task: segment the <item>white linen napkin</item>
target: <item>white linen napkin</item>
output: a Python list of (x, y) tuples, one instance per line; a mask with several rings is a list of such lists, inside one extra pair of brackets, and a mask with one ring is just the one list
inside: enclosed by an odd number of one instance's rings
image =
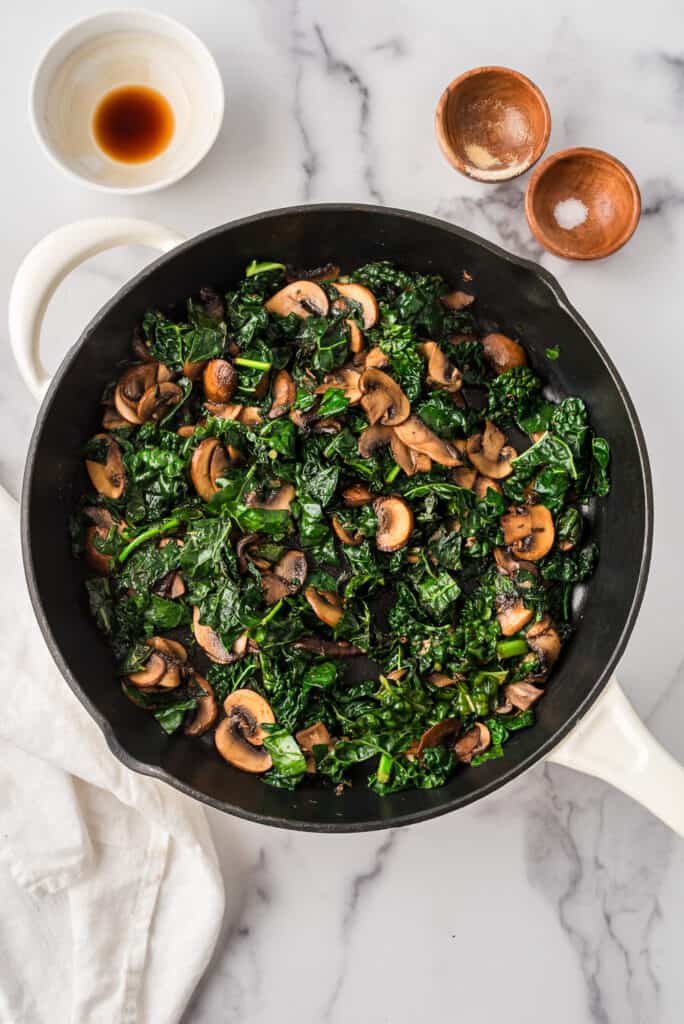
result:
[(179, 1019), (213, 951), (223, 917), (224, 891), (211, 837), (202, 807), (161, 782), (131, 772), (112, 756), (102, 734), (60, 676), (34, 619), (21, 563), (17, 504), (0, 488), (0, 983), (0, 1020), (5, 1024), (169, 1024)]

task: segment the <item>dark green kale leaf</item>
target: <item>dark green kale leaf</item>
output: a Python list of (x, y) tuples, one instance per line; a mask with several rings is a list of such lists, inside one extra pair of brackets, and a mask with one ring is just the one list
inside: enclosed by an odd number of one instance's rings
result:
[(489, 384), (487, 411), (488, 417), (496, 422), (504, 425), (513, 421), (521, 422), (535, 414), (542, 402), (541, 392), (542, 383), (538, 376), (527, 366), (519, 366), (506, 371), (494, 378)]

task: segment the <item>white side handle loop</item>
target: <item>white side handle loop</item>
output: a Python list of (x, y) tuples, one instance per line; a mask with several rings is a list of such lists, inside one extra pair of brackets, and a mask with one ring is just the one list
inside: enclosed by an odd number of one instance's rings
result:
[(38, 400), (42, 400), (50, 382), (50, 377), (43, 365), (40, 356), (40, 335), (45, 312), (57, 287), (68, 274), (85, 260), (107, 249), (122, 245), (137, 244), (165, 253), (185, 241), (184, 237), (169, 229), (148, 221), (130, 218), (92, 218), (63, 226), (42, 239), (27, 255), (18, 269), (11, 290), (9, 304), (9, 330), (11, 347), (19, 370), (30, 391)]

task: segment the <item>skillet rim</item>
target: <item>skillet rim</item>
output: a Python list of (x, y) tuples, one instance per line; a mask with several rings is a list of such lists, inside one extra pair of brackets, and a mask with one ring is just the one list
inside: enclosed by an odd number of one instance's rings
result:
[[(297, 831), (329, 834), (358, 833), (413, 825), (451, 812), (483, 799), (520, 776), (549, 754), (586, 714), (603, 691), (623, 653), (635, 624), (643, 600), (650, 567), (653, 539), (653, 490), (651, 469), (643, 430), (629, 393), (613, 361), (593, 331), (571, 303), (558, 281), (548, 270), (535, 262), (516, 255), (470, 231), (436, 217), (392, 207), (358, 203), (322, 203), (295, 205), (264, 211), (231, 221), (202, 232), (154, 260), (123, 285), (89, 322), (64, 357), (53, 377), (37, 414), (28, 449), (22, 484), (20, 529), (23, 566), (32, 607), (49, 650), (67, 684), (102, 732), (109, 749), (124, 766), (138, 773), (158, 780), (214, 809), (260, 824)], [(612, 653), (585, 696), (564, 723), (524, 759), (476, 791), (444, 801), (441, 805), (410, 813), (359, 821), (311, 822), (253, 812), (207, 795), (178, 779), (165, 769), (131, 756), (117, 737), (109, 721), (88, 698), (62, 656), (48, 620), (37, 585), (31, 547), (29, 510), (32, 500), (34, 467), (44, 422), (49, 410), (79, 351), (107, 315), (126, 294), (153, 273), (197, 244), (232, 229), (278, 216), (304, 216), (310, 212), (381, 214), (430, 226), (478, 245), (492, 255), (521, 268), (540, 280), (560, 307), (575, 323), (604, 364), (623, 404), (636, 441), (644, 499), (645, 526), (637, 580), (629, 610)]]

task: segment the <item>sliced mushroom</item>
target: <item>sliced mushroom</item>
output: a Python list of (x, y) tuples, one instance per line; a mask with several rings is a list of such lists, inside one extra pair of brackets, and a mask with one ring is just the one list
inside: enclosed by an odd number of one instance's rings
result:
[(373, 456), (377, 450), (392, 441), (394, 434), (392, 427), (377, 424), (368, 427), (359, 435), (358, 442), (358, 446), (359, 454), (364, 458), (369, 458)]
[(307, 318), (313, 314), (320, 317), (327, 316), (329, 309), (329, 303), (325, 291), (315, 282), (307, 280), (298, 280), (289, 284), (275, 294), (265, 303), (265, 307), (268, 312), (284, 317), (292, 313), (301, 318)]
[(547, 614), (538, 622), (531, 625), (526, 634), (526, 639), (529, 646), (537, 656), (543, 671), (550, 669), (555, 663), (560, 655), (561, 645), (559, 635), (552, 623), (550, 618)]
[(364, 359), (363, 364), (365, 368), (372, 369), (387, 370), (390, 366), (390, 359), (380, 347), (376, 346), (369, 350)]
[(268, 414), (269, 419), (274, 419), (283, 416), (294, 402), (296, 398), (296, 385), (291, 375), (287, 370), (281, 369), (276, 374), (273, 380), (272, 391), (272, 406)]
[(487, 491), (492, 490), (499, 494), (503, 493), (502, 489), (498, 482), (486, 476), (478, 475), (473, 489), (477, 497), (482, 500), (486, 495)]
[(504, 696), (506, 703), (522, 710), (526, 710), (530, 707), (543, 695), (544, 691), (530, 683), (522, 682), (507, 684), (504, 689)]
[(300, 589), (306, 579), (308, 570), (306, 556), (302, 550), (291, 549), (284, 554), (278, 561), (273, 570), (276, 576), (285, 581), (288, 586), (290, 593), (294, 593)]
[(461, 720), (457, 717), (443, 719), (443, 720), (428, 728), (421, 736), (416, 749), (416, 753), (419, 757), (424, 749), (438, 746), (441, 743), (448, 737), (455, 735), (460, 730), (461, 724)]
[(260, 424), (262, 421), (261, 411), (258, 406), (244, 406), (240, 407), (239, 420), (244, 426), (254, 426)]
[(445, 295), (440, 297), (441, 303), (447, 308), (451, 310), (457, 311), (467, 307), (472, 304), (474, 300), (474, 296), (459, 290), (455, 290)]
[(183, 391), (177, 384), (169, 381), (153, 385), (144, 392), (137, 406), (137, 413), (141, 423), (150, 420), (157, 422), (165, 417), (171, 409), (183, 399)]
[(186, 360), (183, 364), (182, 372), (185, 377), (191, 381), (194, 382), (198, 381), (202, 376), (207, 363), (206, 359), (198, 362), (189, 362)]
[(362, 397), (362, 393), (359, 384), (362, 375), (355, 369), (349, 367), (345, 367), (326, 375), (322, 384), (317, 387), (315, 393), (318, 394), (323, 394), (330, 389), (335, 388), (343, 391), (345, 396), (351, 405), (358, 404)]
[(295, 648), (308, 651), (315, 654), (326, 657), (351, 657), (361, 655), (365, 653), (361, 648), (350, 644), (346, 641), (341, 640), (336, 642), (317, 637), (307, 637), (299, 640), (294, 643)]
[(478, 470), (482, 475), (496, 480), (503, 479), (512, 473), (512, 460), (517, 457), (517, 452), (513, 447), (504, 445), (505, 437), (491, 421), (487, 419), (484, 432), (475, 434), (468, 439), (466, 449), (469, 460)]
[(362, 352), (365, 344), (364, 337), (359, 327), (354, 320), (348, 319), (346, 323), (350, 331), (350, 351), (355, 354)]
[(497, 614), (497, 618), (501, 631), (504, 636), (512, 636), (521, 630), (532, 618), (534, 613), (531, 609), (527, 609), (519, 597), (511, 603), (507, 602), (501, 606)]
[(477, 470), (467, 467), (458, 467), (452, 471), (452, 478), (457, 485), (468, 490), (473, 489), (478, 474)]
[(102, 417), (102, 426), (106, 431), (125, 428), (131, 427), (131, 422), (123, 418), (118, 414), (115, 408), (111, 406), (107, 406)]
[(335, 282), (333, 287), (345, 298), (358, 303), (362, 309), (362, 316), (363, 328), (367, 330), (374, 326), (378, 319), (379, 313), (379, 309), (377, 301), (372, 292), (367, 288), (361, 285), (353, 283), (345, 284)]
[(193, 484), (198, 494), (204, 501), (208, 502), (219, 489), (216, 481), (230, 469), (230, 461), (225, 450), (217, 438), (206, 438), (196, 447), (191, 460), (190, 473)]
[(160, 384), (169, 381), (172, 375), (166, 366), (155, 361), (150, 361), (131, 367), (123, 373), (116, 386), (114, 394), (114, 404), (119, 415), (129, 423), (135, 425), (140, 425), (142, 421), (138, 413), (138, 405), (144, 393), (155, 384)]
[(532, 521), (529, 507), (525, 506), (512, 506), (500, 519), (500, 523), (503, 531), (504, 541), (506, 545), (511, 545), (526, 538), (530, 535), (532, 527)]
[(455, 685), (463, 680), (463, 676), (459, 674), (455, 674), (453, 677), (441, 672), (433, 672), (428, 677), (428, 681), (433, 685), (439, 688), (444, 688)]
[(395, 426), (405, 421), (410, 413), (410, 403), (400, 386), (389, 375), (378, 369), (366, 367), (360, 377), (359, 382), (359, 387), (362, 394), (361, 404), (371, 424), (380, 423), (384, 425)]
[(216, 417), (221, 419), (232, 420), (240, 420), (245, 407), (241, 404), (237, 403), (216, 403), (208, 401), (204, 403), (207, 412)]
[(198, 696), (198, 702), (195, 714), (191, 722), (185, 726), (184, 732), (186, 736), (196, 737), (201, 736), (209, 730), (217, 718), (218, 708), (213, 688), (205, 678), (195, 672), (194, 681), (201, 689), (205, 691), (203, 696)]
[(342, 492), (342, 497), (345, 504), (349, 507), (359, 507), (370, 503), (373, 499), (373, 495), (365, 484), (359, 483), (355, 483), (344, 488)]
[(474, 726), (462, 737), (458, 740), (454, 746), (454, 752), (458, 760), (466, 764), (470, 764), (473, 758), (488, 749), (491, 744), (491, 736), (490, 731), (484, 723), (476, 722)]
[(377, 518), (376, 545), (380, 551), (393, 552), (400, 549), (407, 543), (414, 526), (414, 518), (412, 510), (403, 498), (395, 496), (376, 498), (373, 506)]
[(334, 629), (343, 617), (343, 605), (341, 597), (333, 591), (322, 591), (312, 587), (307, 587), (303, 594), (317, 617), (327, 625)]
[(461, 371), (451, 364), (444, 353), (434, 341), (428, 341), (422, 344), (423, 354), (428, 358), (427, 375), (426, 379), (428, 384), (433, 384), (451, 393), (455, 393), (461, 389), (463, 381)]
[(526, 365), (527, 361), (525, 351), (519, 344), (503, 334), (493, 333), (482, 338), (482, 344), (485, 356), (496, 373), (500, 374), (515, 367)]
[(286, 483), (279, 486), (268, 492), (264, 495), (253, 491), (248, 493), (245, 497), (245, 504), (250, 507), (275, 511), (290, 511), (291, 504), (295, 497), (295, 489), (292, 484)]
[(243, 689), (235, 691), (226, 698), (224, 705), (226, 716), (215, 730), (215, 743), (218, 751), (225, 760), (243, 771), (256, 774), (266, 771), (272, 767), (272, 757), (262, 745), (265, 735), (262, 724), (275, 724), (275, 718), (269, 705), (264, 698), (252, 690)]
[(91, 568), (102, 575), (106, 575), (109, 571), (113, 555), (100, 552), (95, 545), (96, 537), (104, 541), (107, 537), (109, 532), (108, 528), (101, 526), (94, 525), (87, 528), (85, 532), (84, 547), (86, 560)]
[(395, 431), (392, 431), (390, 442), (392, 454), (395, 461), (407, 476), (412, 476), (416, 473), (418, 454), (411, 449), (397, 436)]
[(187, 662), (188, 658), (186, 648), (179, 642), (166, 638), (157, 636), (153, 636), (147, 640), (147, 644), (167, 658), (173, 660), (183, 663)]
[(223, 404), (229, 403), (234, 395), (238, 382), (238, 374), (232, 363), (225, 359), (215, 358), (208, 361), (202, 375), (204, 391), (207, 399), (212, 402)]
[(270, 606), (289, 596), (290, 590), (286, 581), (280, 578), (272, 572), (265, 572), (261, 578), (261, 582), (265, 603)]
[(514, 541), (511, 546), (515, 555), (530, 561), (536, 561), (547, 555), (554, 543), (555, 532), (552, 515), (544, 505), (532, 505), (528, 509), (531, 526), (528, 535)]
[(176, 432), (178, 436), (184, 438), (191, 437), (194, 433), (196, 429), (196, 425), (184, 425), (179, 427)]
[(116, 500), (123, 495), (126, 484), (126, 479), (121, 450), (117, 442), (106, 434), (100, 433), (93, 438), (107, 444), (106, 462), (102, 463), (87, 459), (85, 461), (85, 467), (95, 489), (105, 497)]
[(316, 764), (313, 752), (314, 747), (319, 746), (324, 746), (329, 750), (333, 748), (332, 739), (328, 730), (324, 723), (319, 721), (310, 726), (295, 733), (295, 740), (304, 754), (307, 767), (307, 772), (313, 774), (316, 770)]
[(211, 627), (200, 623), (200, 610), (196, 605), (193, 609), (193, 630), (196, 641), (201, 646), (212, 661), (219, 664), (229, 664), (237, 660), (235, 654), (230, 652), (225, 648), (218, 635)]
[(360, 531), (356, 531), (351, 535), (344, 527), (336, 515), (331, 516), (331, 525), (336, 535), (342, 543), (348, 546), (357, 546), (363, 542), (363, 535)]
[(147, 660), (143, 668), (136, 672), (129, 674), (128, 681), (133, 685), (142, 689), (146, 689), (157, 685), (167, 672), (167, 663), (161, 654), (154, 652)]
[(332, 417), (328, 417), (322, 419), (316, 420), (312, 428), (314, 433), (319, 434), (327, 434), (331, 435), (338, 434), (342, 428), (342, 424), (340, 420)]
[(394, 428), (400, 440), (410, 448), (431, 458), (434, 462), (449, 467), (455, 467), (463, 464), (457, 451), (453, 445), (441, 439), (428, 428), (418, 416), (412, 415)]

